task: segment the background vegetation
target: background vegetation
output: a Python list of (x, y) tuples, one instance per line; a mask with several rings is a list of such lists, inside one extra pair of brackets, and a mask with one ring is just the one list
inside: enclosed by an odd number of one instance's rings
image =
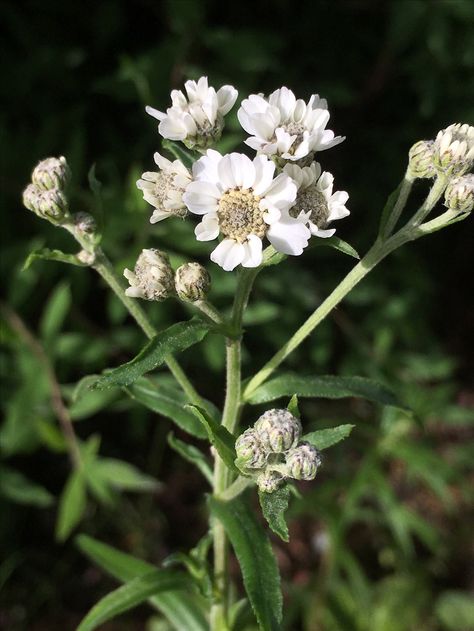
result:
[[(93, 211), (102, 221), (104, 246), (119, 271), (131, 265), (142, 246), (170, 249), (176, 261), (207, 258), (207, 245), (196, 243), (188, 227), (177, 219), (152, 227), (148, 222), (150, 211), (133, 184), (143, 170), (149, 170), (160, 141), (154, 121), (144, 114), (145, 103), (165, 109), (171, 88), (206, 73), (212, 85), (234, 84), (241, 94), (270, 91), (284, 84), (306, 99), (314, 91), (329, 99), (332, 129), (348, 136), (345, 144), (320, 156), (324, 166), (349, 193), (351, 214), (337, 232), (362, 253), (374, 235), (383, 201), (403, 175), (408, 147), (453, 122), (473, 122), (474, 10), (469, 0), (374, 0), (291, 2), (284, 0), (226, 3), (215, 0), (188, 0), (82, 3), (30, 0), (2, 4), (3, 107), (2, 112), (2, 287), (4, 298), (48, 353), (82, 441), (101, 436), (100, 454), (128, 462), (160, 483), (156, 487), (143, 477), (139, 493), (124, 493), (105, 503), (91, 493), (79, 530), (158, 564), (174, 550), (190, 549), (207, 527), (202, 497), (207, 488), (191, 465), (184, 463), (166, 443), (171, 423), (117, 391), (72, 402), (73, 386), (83, 377), (131, 358), (145, 339), (92, 271), (39, 260), (22, 272), (28, 252), (42, 246), (74, 251), (70, 238), (21, 208), (21, 193), (37, 160), (64, 153), (73, 169), (73, 208)], [(292, 505), (289, 546), (276, 545), (284, 583), (287, 629), (311, 631), (465, 631), (474, 627), (472, 606), (466, 594), (473, 587), (469, 485), (473, 478), (468, 451), (474, 418), (473, 359), (472, 222), (465, 222), (401, 250), (381, 265), (290, 360), (289, 369), (303, 372), (371, 376), (391, 386), (411, 409), (411, 414), (350, 399), (333, 402), (307, 399), (300, 404), (309, 429), (341, 423), (357, 424), (349, 440), (332, 450), (316, 483), (301, 485), (302, 497)], [(3, 422), (0, 428), (0, 627), (10, 631), (72, 629), (98, 597), (116, 585), (80, 555), (72, 537), (60, 543), (54, 538), (57, 502), (71, 469), (50, 397), (50, 383), (31, 345), (11, 327), (11, 321), (3, 323), (1, 357)], [(349, 258), (318, 247), (259, 278), (247, 321), (246, 372), (260, 367), (351, 266)], [(203, 351), (186, 353), (185, 364), (203, 394), (220, 405), (223, 348), (209, 335)], [(109, 630), (168, 629), (144, 607), (108, 626)], [(176, 302), (148, 306), (153, 322), (160, 328), (186, 316)], [(213, 266), (215, 302), (228, 305), (233, 289), (233, 279)], [(231, 150), (242, 138), (234, 111), (222, 149)], [(101, 203), (89, 190), (86, 176), (93, 162), (102, 187)], [(426, 188), (420, 183), (415, 194), (421, 198)], [(252, 423), (258, 411), (251, 409), (247, 422)]]

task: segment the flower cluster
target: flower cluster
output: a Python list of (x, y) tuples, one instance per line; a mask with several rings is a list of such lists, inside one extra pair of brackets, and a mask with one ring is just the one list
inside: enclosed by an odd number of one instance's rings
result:
[(470, 170), (474, 163), (474, 127), (467, 124), (453, 124), (438, 132), (435, 140), (423, 140), (415, 143), (410, 150), (408, 172), (411, 178), (432, 178), (441, 175), (451, 177), (461, 176)]
[(321, 456), (314, 446), (307, 442), (300, 440), (302, 430), (300, 421), (286, 409), (272, 409), (265, 412), (252, 427), (243, 432), (237, 439), (235, 445), (237, 457), (235, 463), (244, 475), (255, 477), (258, 486), (261, 491), (271, 493), (281, 486), (286, 479), (291, 478), (299, 480), (312, 480), (316, 476), (317, 470), (321, 463)]
[(69, 215), (68, 206), (65, 190), (70, 177), (70, 171), (65, 158), (61, 156), (58, 158), (48, 158), (40, 162), (33, 171), (31, 183), (27, 186), (23, 193), (23, 203), (25, 207), (34, 212), (39, 216), (48, 220), (54, 223), (59, 223)]
[(186, 94), (175, 89), (171, 94), (172, 106), (164, 113), (149, 107), (146, 111), (159, 120), (159, 132), (164, 138), (181, 141), (187, 146), (205, 154), (192, 165), (192, 172), (178, 159), (171, 162), (156, 152), (154, 159), (160, 171), (144, 173), (137, 184), (144, 197), (154, 208), (150, 221), (154, 223), (171, 216), (185, 217), (189, 212), (202, 218), (194, 229), (198, 241), (221, 240), (211, 253), (211, 260), (229, 272), (238, 266), (257, 267), (262, 263), (263, 244), (266, 239), (276, 251), (289, 255), (300, 255), (308, 245), (311, 236), (328, 237), (334, 235), (334, 229), (327, 229), (328, 224), (349, 214), (345, 205), (348, 199), (347, 192), (333, 192), (334, 177), (328, 172), (322, 173), (320, 165), (314, 161), (315, 153), (336, 145), (345, 140), (325, 128), (330, 118), (326, 100), (314, 95), (306, 103), (284, 86), (266, 98), (261, 95), (251, 95), (243, 101), (238, 112), (238, 118), (244, 130), (253, 135), (245, 143), (258, 153), (253, 159), (241, 153), (222, 154), (209, 147), (219, 139), (224, 125), (224, 118), (237, 100), (237, 91), (231, 86), (224, 86), (217, 90), (210, 86), (205, 76), (196, 81), (186, 81)]

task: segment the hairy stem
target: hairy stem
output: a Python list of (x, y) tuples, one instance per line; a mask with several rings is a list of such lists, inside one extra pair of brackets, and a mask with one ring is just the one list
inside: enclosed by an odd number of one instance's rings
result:
[(63, 401), (59, 383), (52, 365), (41, 343), (32, 333), (18, 314), (7, 306), (2, 304), (1, 311), (8, 323), (30, 349), (42, 366), (48, 380), (50, 386), (51, 400), (51, 405), (59, 423), (68, 451), (71, 463), (75, 469), (81, 467), (81, 455), (78, 440), (75, 433), (72, 420), (70, 416), (69, 411)]
[(409, 176), (408, 169), (401, 184), (399, 194), (383, 232), (383, 238), (388, 238), (393, 231), (406, 205), (409, 196), (412, 189), (414, 180)]

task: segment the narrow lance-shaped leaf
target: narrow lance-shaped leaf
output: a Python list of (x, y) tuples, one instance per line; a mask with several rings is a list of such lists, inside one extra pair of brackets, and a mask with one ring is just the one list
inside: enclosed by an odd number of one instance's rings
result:
[(194, 405), (187, 406), (193, 412), (207, 430), (208, 436), (210, 441), (217, 451), (219, 455), (229, 468), (239, 473), (239, 471), (234, 463), (236, 457), (235, 446), (235, 438), (227, 429), (218, 423), (208, 415), (206, 411), (199, 407)]
[(187, 461), (195, 465), (212, 486), (213, 481), (213, 475), (210, 467), (203, 453), (194, 446), (186, 443), (180, 440), (171, 433), (168, 436), (168, 444)]
[(335, 427), (319, 430), (305, 434), (301, 439), (312, 444), (319, 450), (323, 450), (347, 438), (350, 434), (355, 425), (351, 424), (346, 424)]
[(222, 501), (212, 497), (209, 499), (212, 515), (223, 524), (239, 562), (241, 569), (245, 588), (260, 627), (264, 631), (277, 631), (281, 630), (282, 610), (282, 599), (278, 566), (268, 538), (264, 530), (256, 518), (254, 512), (246, 500), (241, 496), (230, 501)]
[(199, 155), (194, 154), (190, 151), (183, 148), (181, 144), (165, 139), (162, 143), (163, 148), (166, 149), (172, 153), (176, 159), (180, 160), (189, 170), (194, 163), (199, 157)]
[(361, 397), (380, 404), (403, 407), (392, 391), (375, 381), (362, 377), (341, 377), (329, 375), (323, 376), (301, 376), (294, 374), (283, 374), (263, 384), (252, 393), (248, 399), (250, 403), (255, 404), (268, 402), (284, 396), (289, 396), (296, 394), (300, 397), (313, 397), (335, 399), (349, 397)]
[(68, 254), (56, 249), (52, 250), (48, 248), (42, 248), (44, 249), (39, 249), (29, 254), (23, 266), (23, 270), (27, 270), (35, 260), (46, 260), (60, 262), (85, 267), (87, 264), (80, 261), (75, 254)]
[(285, 542), (289, 542), (289, 533), (284, 514), (288, 507), (290, 492), (290, 487), (285, 485), (270, 494), (259, 490), (259, 498), (262, 512), (272, 531), (280, 537)]
[(100, 389), (118, 385), (123, 386), (131, 384), (144, 374), (162, 365), (170, 354), (180, 352), (202, 340), (210, 329), (212, 325), (194, 317), (191, 321), (174, 324), (154, 337), (150, 341), (134, 359), (129, 362), (111, 370), (98, 379), (92, 387)]
[[(208, 631), (208, 624), (203, 613), (205, 604), (201, 597), (193, 593), (189, 583), (185, 591), (181, 590), (164, 592), (151, 596), (148, 601), (165, 616), (177, 631)], [(142, 560), (117, 550), (105, 544), (85, 535), (80, 535), (76, 540), (77, 545), (85, 555), (110, 575), (123, 582), (129, 581), (138, 576), (142, 576), (155, 570), (154, 566)]]
[(81, 520), (86, 508), (87, 497), (86, 494), (86, 481), (82, 471), (77, 470), (72, 472), (66, 483), (60, 498), (56, 528), (56, 536), (59, 541), (64, 541)]
[(103, 597), (89, 612), (78, 627), (76, 631), (92, 631), (105, 622), (137, 606), (156, 593), (189, 588), (189, 582), (184, 574), (168, 570), (155, 570), (142, 576), (134, 578), (129, 582)]
[(179, 427), (190, 434), (199, 438), (207, 438), (207, 432), (205, 428), (191, 411), (185, 407), (188, 402), (184, 394), (176, 388), (153, 382), (143, 376), (133, 384), (125, 388), (125, 392), (133, 399), (137, 401), (149, 409), (171, 420)]

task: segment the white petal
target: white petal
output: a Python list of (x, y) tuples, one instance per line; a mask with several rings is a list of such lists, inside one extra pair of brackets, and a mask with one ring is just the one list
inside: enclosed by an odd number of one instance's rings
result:
[(258, 237), (256, 235), (250, 234), (247, 239), (247, 241), (244, 245), (245, 249), (245, 255), (242, 261), (242, 266), (250, 268), (257, 267), (261, 264), (262, 260), (262, 240)]
[(275, 170), (275, 164), (265, 156), (260, 155), (253, 159), (253, 163), (255, 168), (255, 182), (253, 188), (256, 195), (261, 195), (269, 188), (272, 181)]
[(215, 183), (219, 182), (218, 169), (218, 165), (222, 158), (221, 154), (215, 150), (211, 149), (208, 149), (205, 155), (194, 163), (193, 168), (193, 175), (195, 179), (208, 181)]
[(166, 158), (156, 151), (154, 155), (154, 160), (157, 165), (162, 170), (166, 170), (170, 168), (172, 164), (171, 161)]
[(195, 230), (195, 234), (198, 241), (207, 241), (215, 239), (219, 234), (219, 226), (217, 216), (213, 213), (204, 216), (203, 220), (196, 226)]
[(279, 221), (271, 225), (267, 233), (267, 238), (277, 251), (291, 255), (300, 255), (308, 244), (308, 241), (311, 235), (310, 230), (299, 220), (286, 215)]
[(218, 172), (223, 188), (228, 189), (236, 187), (251, 188), (255, 181), (255, 168), (251, 160), (243, 154), (236, 153), (232, 153), (223, 157), (218, 166)]
[(291, 203), (295, 201), (297, 193), (297, 186), (289, 176), (284, 173), (281, 173), (273, 180), (269, 188), (264, 192), (265, 198), (272, 205), (281, 210), (288, 209), (291, 205)]
[(150, 218), (150, 223), (154, 224), (159, 222), (169, 217), (170, 217), (170, 213), (166, 211), (157, 209), (154, 209), (154, 210)]
[(235, 267), (241, 263), (245, 255), (245, 249), (243, 244), (238, 243), (232, 239), (224, 239), (215, 249), (210, 256), (211, 260), (221, 266), (226, 271), (232, 271)]
[(218, 107), (219, 111), (222, 115), (226, 115), (234, 105), (238, 95), (238, 91), (234, 87), (230, 85), (223, 85), (217, 92)]
[(183, 122), (175, 119), (171, 119), (170, 117), (165, 117), (160, 123), (158, 129), (159, 133), (165, 138), (173, 140), (184, 140), (188, 134), (186, 127)]
[(327, 230), (320, 229), (314, 224), (311, 221), (309, 225), (312, 235), (322, 238), (329, 238), (333, 236), (337, 230), (333, 229), (325, 229)]
[(166, 117), (166, 114), (150, 106), (146, 106), (145, 109), (146, 113), (158, 120), (161, 121)]

